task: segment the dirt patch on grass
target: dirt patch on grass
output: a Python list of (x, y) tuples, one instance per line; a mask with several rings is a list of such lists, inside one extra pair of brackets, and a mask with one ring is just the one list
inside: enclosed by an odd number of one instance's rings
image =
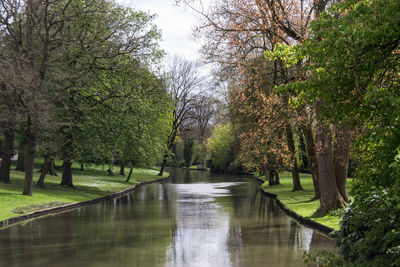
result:
[(16, 208), (15, 210), (11, 211), (16, 214), (26, 214), (37, 211), (47, 209), (64, 205), (70, 203), (64, 202), (49, 202), (51, 203), (46, 203), (38, 205), (32, 205), (24, 207)]

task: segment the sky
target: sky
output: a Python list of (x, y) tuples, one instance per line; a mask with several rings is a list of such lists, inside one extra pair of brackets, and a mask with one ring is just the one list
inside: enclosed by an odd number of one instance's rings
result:
[(192, 34), (192, 30), (196, 22), (196, 20), (194, 12), (181, 4), (179, 6), (175, 4), (175, 0), (116, 0), (116, 2), (133, 8), (139, 10), (149, 12), (152, 14), (158, 14), (154, 22), (162, 32), (162, 41), (160, 45), (162, 49), (172, 56), (177, 55), (193, 61), (200, 60), (200, 55), (199, 51), (201, 44), (201, 42), (193, 40)]

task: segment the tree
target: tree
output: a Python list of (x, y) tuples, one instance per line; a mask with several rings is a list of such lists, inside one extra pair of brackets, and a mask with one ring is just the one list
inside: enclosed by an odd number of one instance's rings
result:
[(169, 67), (168, 76), (165, 81), (165, 87), (170, 95), (173, 106), (172, 112), (173, 120), (172, 126), (168, 136), (167, 147), (167, 151), (163, 158), (160, 171), (158, 175), (162, 176), (167, 163), (167, 159), (169, 155), (169, 152), (172, 148), (176, 138), (179, 134), (180, 127), (185, 121), (189, 119), (189, 113), (193, 108), (195, 90), (199, 88), (202, 82), (197, 64), (176, 56), (172, 60), (172, 62)]
[[(224, 69), (229, 68), (237, 68), (239, 73), (251, 68), (255, 59), (262, 57), (264, 50), (273, 50), (276, 45), (282, 42), (288, 44), (294, 41), (300, 42), (306, 35), (306, 28), (313, 16), (314, 6), (307, 6), (302, 2), (290, 1), (284, 5), (280, 5), (276, 4), (272, 1), (246, 1), (236, 0), (234, 1), (224, 1), (213, 4), (207, 10), (195, 7), (190, 3), (202, 1), (183, 1), (201, 14), (204, 18), (201, 25), (196, 30), (196, 35), (201, 35), (207, 37), (207, 42), (204, 46), (203, 53), (207, 60), (221, 64)], [(285, 133), (289, 150), (292, 155), (292, 162), (291, 166), (293, 177), (295, 190), (301, 189), (297, 168), (296, 159), (296, 155), (292, 125), (287, 124)], [(279, 60), (276, 60), (273, 65), (269, 65), (269, 71), (275, 74), (274, 85), (278, 85), (282, 83), (286, 83), (291, 79), (296, 78), (292, 70), (287, 69)], [(279, 22), (283, 16), (285, 20), (285, 25)], [(286, 103), (290, 98), (282, 94)], [(291, 12), (287, 12), (290, 8)]]
[[(247, 63), (248, 69), (241, 74), (242, 76), (237, 83), (232, 84), (231, 95), (231, 111), (232, 121), (239, 129), (240, 149), (238, 155), (242, 163), (249, 169), (256, 169), (261, 173), (274, 179), (273, 172), (281, 171), (285, 168), (297, 165), (293, 158), (288, 144), (292, 144), (288, 137), (293, 141), (293, 135), (288, 135), (291, 131), (294, 113), (290, 110), (282, 97), (274, 92), (274, 83), (277, 79), (274, 72), (268, 68), (269, 63), (264, 60), (264, 57), (257, 60), (253, 60), (253, 65)], [(297, 190), (301, 188), (299, 180), (294, 179), (294, 186), (297, 182), (298, 187), (292, 188)]]
[[(72, 79), (72, 86), (60, 104), (66, 106), (69, 115), (62, 120), (69, 122), (69, 126), (64, 128), (65, 147), (63, 151), (64, 168), (63, 177), (61, 184), (65, 186), (72, 186), (71, 162), (75, 155), (74, 144), (77, 140), (78, 132), (84, 127), (85, 117), (90, 116), (96, 111), (107, 112), (103, 109), (114, 109), (119, 110), (118, 105), (131, 101), (137, 102), (142, 97), (152, 97), (153, 87), (146, 84), (155, 77), (149, 77), (148, 70), (151, 63), (156, 61), (161, 55), (156, 42), (160, 36), (156, 27), (151, 22), (154, 17), (142, 12), (138, 12), (125, 8), (111, 6), (95, 15), (90, 22), (95, 29), (102, 25), (98, 32), (98, 39), (83, 40), (97, 48), (93, 51), (89, 51), (74, 65), (80, 73), (89, 67), (90, 71), (78, 84)], [(106, 25), (113, 25), (113, 27), (103, 27)], [(86, 66), (82, 70), (81, 66)], [(116, 102), (112, 100), (120, 100)]]
[[(57, 1), (50, 2), (30, 0), (31, 1), (2, 1), (3, 11), (1, 18), (2, 32), (7, 41), (3, 47), (5, 51), (1, 55), (8, 67), (5, 77), (9, 78), (6, 82), (9, 94), (16, 90), (18, 97), (18, 105), (21, 109), (20, 114), (25, 118), (24, 135), (26, 142), (26, 170), (24, 194), (30, 195), (32, 191), (32, 185), (33, 165), (36, 147), (42, 133), (55, 126), (60, 126), (52, 122), (60, 122), (59, 114), (63, 112), (56, 112), (68, 105), (68, 100), (74, 99), (74, 94), (78, 92), (85, 98), (90, 98), (100, 104), (115, 96), (121, 97), (125, 94), (108, 90), (108, 96), (97, 95), (95, 91), (86, 90), (94, 83), (105, 82), (102, 88), (108, 88), (107, 81), (101, 76), (108, 71), (109, 74), (123, 66), (115, 64), (119, 62), (126, 63), (126, 61), (114, 59), (128, 55), (143, 64), (159, 57), (160, 53), (155, 42), (159, 35), (158, 31), (150, 22), (152, 17), (142, 12), (136, 12), (116, 5), (108, 1), (83, 1), (79, 0)], [(63, 153), (63, 157), (65, 161), (63, 175), (63, 185), (72, 186), (72, 182), (70, 169), (73, 151), (73, 145), (72, 134), (68, 133), (70, 121), (60, 121), (64, 124), (61, 128), (65, 138)]]
[[(245, 61), (244, 59), (256, 55), (261, 50), (273, 51), (280, 50), (281, 44), (292, 46), (296, 44), (300, 44), (310, 35), (309, 23), (320, 15), (324, 11), (326, 6), (335, 1), (313, 1), (309, 5), (302, 1), (272, 1), (268, 0), (258, 1), (227, 0), (213, 4), (209, 9), (195, 8), (192, 3), (197, 1), (183, 1), (197, 11), (205, 18), (197, 30), (197, 33), (207, 37), (207, 42), (204, 47), (204, 53), (207, 59), (223, 63), (229, 62), (240, 66)], [(335, 168), (333, 158), (328, 156), (330, 152), (326, 150), (332, 140), (329, 136), (334, 136), (329, 133), (330, 126), (319, 120), (320, 116), (317, 116), (315, 124), (321, 134), (315, 139), (317, 146), (317, 157), (325, 163), (321, 165), (313, 164), (318, 167), (318, 175), (313, 174), (313, 179), (324, 180), (320, 185), (320, 191), (324, 190), (327, 196), (322, 198), (323, 206), (327, 203), (336, 203), (333, 209), (344, 206), (345, 202), (339, 194), (328, 192), (332, 190), (338, 191), (337, 187), (329, 187), (324, 184), (334, 183), (335, 175), (331, 175)], [(288, 70), (295, 73), (291, 81), (299, 80), (303, 79), (300, 71), (303, 66), (299, 63)], [(334, 151), (345, 153), (350, 149), (344, 148)], [(339, 142), (338, 146), (350, 146), (345, 142)], [(323, 105), (312, 106), (311, 103), (305, 103), (309, 108)], [(337, 164), (337, 168), (345, 168), (344, 164)], [(289, 83), (291, 80), (286, 79), (280, 85)], [(296, 97), (296, 91), (291, 91), (292, 97)], [(329, 198), (328, 196), (338, 197), (337, 201)], [(288, 142), (289, 147), (292, 152), (294, 147)], [(349, 158), (345, 155), (340, 156), (334, 158)], [(277, 63), (281, 60), (279, 57), (273, 60)], [(289, 141), (291, 135), (288, 131), (287, 136)], [(306, 128), (313, 124), (305, 124)], [(309, 129), (307, 133), (314, 132)], [(329, 158), (333, 161), (326, 162)], [(309, 142), (314, 138), (308, 138)], [(322, 137), (323, 133), (328, 135)], [(350, 138), (343, 138), (344, 141)], [(315, 147), (310, 144), (310, 148)], [(312, 148), (307, 151), (312, 152)], [(312, 153), (308, 156), (312, 158)]]
[[(116, 160), (125, 162), (129, 165), (134, 166), (149, 165), (158, 155), (157, 151), (162, 150), (160, 142), (164, 143), (165, 128), (169, 125), (170, 119), (168, 110), (169, 106), (166, 94), (159, 79), (147, 69), (139, 65), (134, 61), (129, 61), (125, 64), (118, 65), (121, 69), (115, 68), (112, 73), (102, 73), (103, 80), (99, 80), (89, 88), (84, 91), (77, 91), (71, 100), (67, 117), (63, 116), (63, 121), (71, 121), (71, 126), (65, 129), (64, 136), (73, 141), (69, 157), (83, 160), (112, 165)], [(73, 180), (70, 174), (65, 185)], [(91, 95), (87, 94), (92, 91)]]
[(206, 135), (209, 130), (211, 121), (216, 112), (215, 104), (217, 103), (217, 99), (204, 94), (200, 94), (195, 97), (193, 105), (193, 109), (191, 110), (190, 117), (198, 128), (199, 134), (198, 139), (201, 145), (206, 138)]
[(14, 138), (16, 127), (16, 118), (15, 99), (15, 95), (13, 98), (7, 91), (7, 86), (4, 82), (0, 82), (0, 94), (3, 96), (2, 100), (7, 107), (5, 114), (1, 114), (7, 119), (1, 123), (0, 120), (0, 125), (2, 124), (4, 131), (4, 144), (1, 149), (2, 153), (2, 158), (0, 170), (0, 180), (6, 183), (10, 183), (10, 174), (11, 160), (14, 153)]
[(184, 149), (183, 151), (185, 163), (186, 168), (189, 168), (191, 166), (193, 153), (194, 141), (191, 139), (187, 140), (185, 140), (184, 145)]
[(193, 140), (193, 154), (194, 158), (192, 164), (199, 165), (200, 168), (204, 168), (206, 161), (207, 155), (207, 151), (206, 145), (204, 141), (210, 136), (213, 127), (212, 123), (215, 115), (216, 115), (216, 106), (219, 101), (214, 97), (203, 92), (194, 96), (192, 105), (193, 107), (188, 113), (188, 119), (184, 121), (181, 125), (182, 131), (180, 136), (184, 144)]
[(232, 125), (229, 124), (225, 125), (217, 125), (214, 129), (212, 136), (208, 139), (207, 146), (208, 150), (210, 154), (210, 160), (212, 165), (211, 167), (213, 171), (219, 172), (223, 172), (227, 171), (229, 165), (233, 160), (233, 149), (234, 141), (235, 137), (234, 137)]
[(397, 218), (399, 211), (399, 149), (400, 145), (399, 124), (399, 71), (400, 27), (398, 20), (400, 13), (400, 1), (384, 0), (362, 1), (346, 1), (329, 10), (312, 25), (312, 36), (300, 49), (300, 53), (309, 59), (308, 75), (305, 81), (296, 83), (294, 86), (324, 102), (319, 114), (327, 121), (338, 123), (344, 127), (356, 127), (362, 130), (356, 144), (361, 158), (353, 189), (354, 199), (344, 214), (338, 236), (339, 251), (352, 265), (395, 266), (399, 264), (399, 226)]

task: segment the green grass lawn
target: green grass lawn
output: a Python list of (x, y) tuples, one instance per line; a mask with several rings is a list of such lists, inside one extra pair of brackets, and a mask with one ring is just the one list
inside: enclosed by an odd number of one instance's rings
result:
[[(8, 184), (0, 183), (0, 220), (4, 220), (9, 218), (68, 203), (74, 203), (99, 198), (117, 192), (121, 191), (141, 182), (158, 179), (158, 171), (149, 169), (142, 169), (138, 168), (134, 169), (129, 183), (125, 182), (127, 176), (116, 175), (112, 176), (107, 176), (107, 166), (93, 166), (87, 167), (84, 171), (80, 171), (77, 163), (73, 163), (73, 179), (76, 189), (66, 188), (59, 186), (61, 179), (61, 169), (57, 170), (58, 177), (47, 175), (45, 182), (45, 188), (33, 187), (33, 196), (22, 196), (24, 177), (24, 173), (12, 170), (10, 179), (12, 183)], [(44, 159), (39, 159), (35, 162), (34, 185), (37, 181), (40, 174), (38, 170)], [(129, 174), (129, 169), (126, 167), (125, 173)], [(56, 162), (57, 167), (61, 165), (61, 162)], [(164, 173), (163, 177), (167, 177), (169, 173)]]
[[(313, 215), (319, 207), (319, 200), (310, 201), (314, 195), (313, 183), (312, 178), (310, 174), (300, 174), (301, 183), (304, 190), (292, 192), (293, 184), (291, 173), (286, 172), (280, 174), (280, 182), (281, 184), (270, 187), (266, 181), (261, 188), (268, 192), (278, 195), (277, 199), (278, 198), (284, 205), (298, 214), (304, 217), (308, 218), (337, 230), (339, 229), (339, 225), (340, 219), (337, 214), (329, 214), (322, 217), (317, 217)], [(348, 188), (352, 181), (351, 179), (348, 179)], [(266, 177), (260, 177), (263, 179)], [(258, 178), (257, 174), (255, 174)]]

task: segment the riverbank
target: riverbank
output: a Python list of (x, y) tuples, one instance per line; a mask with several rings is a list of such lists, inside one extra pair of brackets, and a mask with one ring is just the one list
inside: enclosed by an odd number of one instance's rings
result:
[[(297, 217), (298, 221), (302, 217), (330, 228), (337, 230), (339, 229), (340, 217), (337, 213), (334, 212), (322, 217), (313, 216), (314, 214), (319, 207), (319, 200), (315, 200), (311, 201), (314, 195), (313, 182), (310, 174), (300, 174), (301, 183), (304, 189), (304, 190), (292, 192), (293, 183), (291, 173), (282, 173), (280, 176), (280, 184), (270, 187), (267, 181), (261, 186), (262, 190), (273, 195), (276, 195), (276, 197), (288, 211), (292, 211), (301, 217)], [(263, 179), (265, 177), (259, 177), (256, 173), (254, 177)], [(348, 187), (351, 183), (351, 180), (348, 180)]]
[[(12, 170), (11, 173), (10, 184), (0, 183), (0, 227), (8, 223), (4, 222), (10, 220), (9, 222), (18, 221), (17, 217), (31, 218), (33, 214), (41, 215), (41, 213), (46, 214), (49, 210), (61, 211), (67, 209), (75, 208), (76, 204), (81, 203), (85, 205), (89, 204), (94, 201), (100, 201), (126, 193), (133, 190), (137, 185), (168, 177), (169, 173), (164, 173), (163, 177), (157, 176), (158, 171), (149, 169), (143, 169), (137, 168), (133, 170), (130, 182), (125, 182), (126, 176), (117, 175), (111, 176), (107, 176), (107, 168), (102, 166), (92, 166), (80, 172), (78, 164), (73, 164), (73, 175), (75, 188), (67, 188), (59, 186), (61, 173), (59, 170), (58, 176), (46, 176), (45, 188), (33, 187), (33, 196), (24, 196), (21, 194), (23, 187), (24, 177), (24, 173)], [(40, 173), (35, 168), (34, 177), (34, 183), (38, 180)], [(128, 168), (125, 173), (128, 173)]]

